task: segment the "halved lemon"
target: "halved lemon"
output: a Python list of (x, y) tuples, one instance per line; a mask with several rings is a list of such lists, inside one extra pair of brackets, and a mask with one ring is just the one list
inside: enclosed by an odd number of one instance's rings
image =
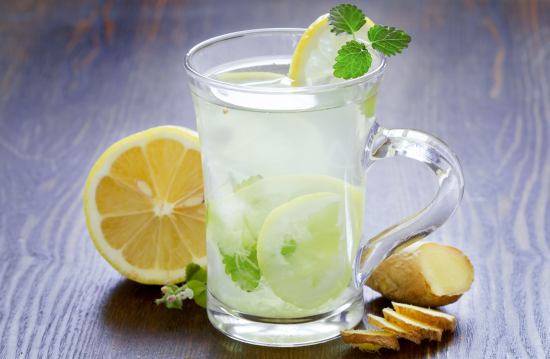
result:
[(176, 283), (185, 279), (185, 266), (192, 262), (206, 265), (205, 232), (205, 214), (202, 171), (198, 135), (193, 131), (179, 127), (163, 126), (137, 133), (120, 140), (104, 152), (93, 167), (87, 179), (84, 191), (84, 210), (91, 239), (102, 256), (116, 269), (128, 278), (141, 283), (152, 284)]
[[(309, 86), (329, 82), (332, 80), (342, 81), (333, 77), (333, 67), (337, 53), (341, 46), (352, 39), (352, 35), (346, 34), (342, 34), (336, 35), (330, 31), (329, 20), (329, 15), (326, 14), (321, 16), (308, 27), (300, 39), (295, 49), (291, 62), (288, 76), (292, 81), (292, 86)], [(368, 30), (375, 24), (370, 18), (365, 17), (366, 23), (356, 34), (356, 39), (366, 41), (368, 38)]]

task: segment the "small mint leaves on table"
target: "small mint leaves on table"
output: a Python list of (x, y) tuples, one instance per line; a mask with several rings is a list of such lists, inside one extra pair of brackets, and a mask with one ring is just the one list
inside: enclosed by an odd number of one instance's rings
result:
[(197, 264), (191, 263), (186, 268), (186, 282), (179, 286), (175, 284), (166, 285), (161, 288), (163, 294), (162, 298), (155, 300), (156, 305), (164, 304), (168, 309), (182, 309), (183, 301), (187, 299), (191, 299), (195, 301), (196, 304), (206, 309), (206, 301), (207, 295), (206, 291), (207, 275), (206, 270)]
[(329, 24), (331, 27), (331, 31), (337, 35), (344, 33), (351, 34), (353, 39), (345, 43), (338, 51), (333, 68), (335, 77), (345, 79), (350, 79), (359, 77), (367, 73), (372, 63), (372, 56), (369, 50), (369, 46), (387, 56), (392, 56), (400, 52), (406, 48), (411, 40), (410, 36), (402, 30), (397, 28), (376, 24), (369, 29), (368, 34), (368, 43), (358, 41), (355, 34), (365, 25), (366, 21), (364, 12), (356, 6), (351, 4), (341, 4), (332, 8), (329, 13)]

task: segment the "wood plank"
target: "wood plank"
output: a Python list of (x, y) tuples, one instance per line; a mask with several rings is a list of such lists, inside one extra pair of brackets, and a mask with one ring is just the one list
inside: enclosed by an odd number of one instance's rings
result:
[[(209, 37), (233, 31), (259, 27), (304, 27), (335, 2), (259, 1), (109, 1), (27, 0), (0, 2), (0, 280), (4, 300), (0, 300), (0, 358), (151, 357), (222, 358), (297, 358), (370, 357), (336, 341), (308, 348), (282, 349), (253, 347), (227, 339), (210, 327), (204, 311), (189, 303), (183, 312), (169, 311), (152, 304), (160, 288), (140, 285), (122, 279), (96, 252), (86, 232), (80, 193), (88, 171), (101, 152), (119, 138), (154, 125), (175, 124), (195, 128), (193, 110), (182, 62), (185, 52), (194, 44)], [(374, 0), (360, 3), (374, 20), (403, 27), (413, 35), (411, 47), (401, 56), (392, 59), (381, 90), (378, 116), (384, 126), (421, 128), (446, 140), (462, 160), (466, 179), (466, 193), (458, 213), (432, 238), (461, 247), (472, 259), (477, 273), (473, 288), (460, 301), (444, 309), (458, 317), (458, 330), (440, 343), (413, 344), (402, 342), (401, 351), (387, 357), (487, 358), (516, 357), (542, 358), (550, 356), (550, 161), (550, 0), (390, 1)], [(419, 209), (433, 194), (433, 180), (422, 167), (407, 161), (381, 163), (369, 173), (367, 231), (370, 235)], [(377, 314), (389, 303), (368, 291), (367, 310)]]

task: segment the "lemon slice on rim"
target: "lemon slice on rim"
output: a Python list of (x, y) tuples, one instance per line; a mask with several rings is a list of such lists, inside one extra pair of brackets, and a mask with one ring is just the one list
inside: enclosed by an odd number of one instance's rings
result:
[(180, 282), (185, 278), (185, 267), (192, 262), (205, 265), (205, 215), (201, 161), (198, 136), (195, 132), (179, 127), (163, 126), (136, 133), (121, 140), (106, 150), (94, 165), (87, 179), (84, 191), (84, 210), (91, 239), (102, 256), (116, 269), (128, 278), (141, 283), (160, 284)]
[[(292, 81), (293, 86), (308, 86), (326, 83), (336, 80), (341, 81), (341, 79), (335, 79), (333, 75), (333, 67), (337, 53), (341, 46), (352, 39), (352, 36), (348, 34), (339, 34), (338, 36), (330, 31), (329, 20), (329, 15), (325, 14), (320, 17), (308, 27), (300, 39), (295, 49), (291, 62), (288, 76)], [(364, 40), (368, 39), (368, 30), (375, 24), (370, 18), (365, 17), (366, 23), (356, 34), (357, 40)]]

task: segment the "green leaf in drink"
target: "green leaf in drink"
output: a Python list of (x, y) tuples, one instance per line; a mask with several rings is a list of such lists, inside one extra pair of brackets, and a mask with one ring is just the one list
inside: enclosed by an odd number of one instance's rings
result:
[(251, 291), (258, 287), (261, 275), (260, 270), (258, 265), (256, 248), (254, 247), (249, 248), (242, 253), (238, 253), (231, 255), (229, 255), (222, 253), (223, 257), (223, 262), (225, 266), (225, 272), (232, 277), (231, 278), (242, 290)]
[(287, 257), (293, 254), (296, 250), (297, 243), (296, 240), (292, 239), (285, 239), (281, 248), (281, 255), (284, 255), (282, 256)]
[(256, 176), (251, 176), (241, 182), (234, 185), (233, 188), (234, 192), (236, 192), (245, 188), (255, 183), (263, 178), (261, 175), (254, 175)]

